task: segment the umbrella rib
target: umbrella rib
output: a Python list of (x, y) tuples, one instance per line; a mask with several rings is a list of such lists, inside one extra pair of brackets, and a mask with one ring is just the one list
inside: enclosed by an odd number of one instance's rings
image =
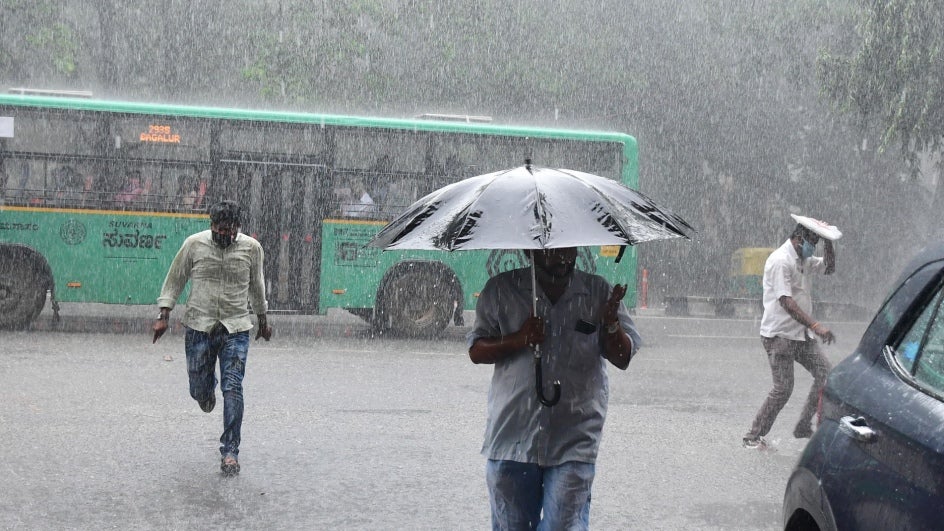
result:
[(529, 166), (527, 170), (533, 177), (535, 200), (535, 205), (533, 210), (535, 218), (534, 222), (541, 229), (540, 240), (539, 242), (540, 248), (545, 248), (550, 237), (551, 226), (540, 189), (538, 183), (538, 174), (533, 170), (533, 166)]
[[(633, 205), (633, 209), (637, 211), (640, 216), (649, 219), (679, 237), (690, 239), (675, 223), (682, 225), (687, 228), (694, 230), (687, 222), (673, 213), (667, 212), (660, 208), (649, 198), (639, 191), (626, 187), (626, 189), (639, 196), (640, 203), (644, 202), (646, 204)], [(561, 171), (579, 180), (596, 191), (601, 201), (605, 202), (611, 208), (615, 206), (616, 202), (610, 199), (609, 195), (593, 184), (569, 172)], [(613, 223), (621, 231), (624, 238), (629, 242), (640, 243), (645, 240), (633, 242), (629, 230), (621, 224), (617, 218), (611, 217)]]
[(478, 217), (473, 218), (470, 214), (476, 212), (475, 206), (488, 187), (508, 171), (496, 173), (486, 182), (477, 188), (472, 198), (449, 225), (447, 232), (448, 237), (444, 238), (445, 250), (452, 251), (460, 247), (464, 242), (463, 237), (468, 235), (470, 231), (477, 223)]

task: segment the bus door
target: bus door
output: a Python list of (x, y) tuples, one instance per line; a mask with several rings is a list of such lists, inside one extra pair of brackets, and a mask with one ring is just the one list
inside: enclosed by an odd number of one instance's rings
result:
[(319, 257), (321, 227), (319, 183), (324, 174), (324, 167), (320, 165), (264, 161), (224, 160), (222, 190), (219, 199), (232, 199), (240, 204), (244, 212), (242, 232), (251, 235), (262, 244), (265, 254), (264, 270), (270, 311), (310, 313), (318, 308), (318, 268), (315, 262)]

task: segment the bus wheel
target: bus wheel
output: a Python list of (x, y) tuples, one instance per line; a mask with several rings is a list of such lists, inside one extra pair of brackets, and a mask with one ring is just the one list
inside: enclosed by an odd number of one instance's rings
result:
[(375, 317), (375, 327), (381, 330), (389, 330), (395, 334), (410, 337), (433, 337), (441, 333), (453, 318), (456, 303), (461, 304), (461, 289), (454, 273), (441, 263), (412, 263), (405, 265), (390, 275), (382, 284), (378, 299), (381, 310)]
[(0, 250), (0, 329), (24, 329), (39, 315), (45, 304), (47, 290), (50, 285), (49, 268), (43, 257), (34, 251), (24, 246), (2, 246)]

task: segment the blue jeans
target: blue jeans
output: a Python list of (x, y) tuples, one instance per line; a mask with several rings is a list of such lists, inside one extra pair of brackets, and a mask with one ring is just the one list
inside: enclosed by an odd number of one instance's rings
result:
[(498, 460), (488, 460), (486, 467), (486, 481), (488, 486), (492, 516), (492, 530), (513, 531), (530, 529), (549, 530), (589, 530), (589, 516), (591, 497), (591, 488), (595, 473), (595, 464), (570, 461), (554, 467), (541, 467), (535, 464)]
[(186, 328), (185, 347), (191, 397), (198, 401), (205, 401), (214, 394), (217, 381), (215, 372), (217, 359), (219, 360), (221, 380), (220, 385), (223, 401), (224, 430), (220, 440), (220, 451), (223, 456), (238, 456), (244, 407), (242, 382), (244, 375), (249, 343), (249, 331), (229, 334), (224, 326), (218, 325), (208, 333)]

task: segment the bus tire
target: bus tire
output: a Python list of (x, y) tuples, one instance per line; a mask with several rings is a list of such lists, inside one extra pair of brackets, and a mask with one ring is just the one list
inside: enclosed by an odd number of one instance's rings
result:
[(434, 337), (440, 335), (454, 317), (456, 304), (462, 305), (462, 291), (458, 279), (452, 270), (440, 262), (409, 262), (398, 265), (385, 275), (378, 293), (374, 325), (375, 330), (382, 333), (386, 332), (405, 337)]
[(31, 248), (21, 245), (2, 245), (0, 249), (0, 329), (26, 329), (40, 313), (45, 305), (47, 291), (52, 287), (51, 269), (43, 256)]

